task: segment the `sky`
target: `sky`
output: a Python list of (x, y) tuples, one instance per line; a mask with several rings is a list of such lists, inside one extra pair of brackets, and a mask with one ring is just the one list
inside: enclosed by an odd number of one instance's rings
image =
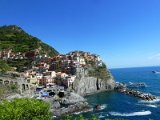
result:
[(18, 25), (31, 35), (35, 36), (56, 49), (63, 54), (76, 50), (80, 50), (89, 52), (94, 53), (100, 55), (102, 59), (107, 65), (110, 68), (138, 67), (143, 66), (155, 66), (160, 65), (160, 0), (0, 0), (0, 26), (7, 25)]

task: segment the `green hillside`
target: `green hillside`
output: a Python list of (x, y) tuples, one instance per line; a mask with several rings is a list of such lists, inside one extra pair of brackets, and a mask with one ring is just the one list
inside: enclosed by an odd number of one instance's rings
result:
[[(41, 55), (46, 54), (51, 57), (57, 55), (58, 53), (55, 49), (48, 45), (42, 42), (42, 41), (35, 37), (30, 35), (23, 30), (19, 27), (15, 25), (12, 25), (8, 26), (1, 26), (0, 29), (0, 53), (7, 50), (12, 50), (12, 53), (15, 54), (19, 53), (19, 51), (22, 55), (24, 53), (25, 55), (37, 52), (38, 50), (38, 54)], [(11, 67), (15, 67), (17, 71), (21, 72), (27, 69), (31, 68), (31, 65), (33, 61), (32, 57), (27, 57), (23, 59), (10, 59), (2, 60), (0, 57), (0, 62), (2, 63), (6, 63), (1, 66), (0, 71), (5, 71), (10, 70)]]
[(48, 45), (42, 42), (42, 41), (35, 37), (30, 35), (23, 30), (19, 27), (15, 25), (12, 25), (8, 26), (1, 26), (0, 29), (0, 50), (8, 49), (12, 49), (12, 51), (16, 53), (16, 52), (20, 52), (24, 53), (30, 51), (34, 51), (34, 50), (39, 48), (40, 49), (40, 53), (43, 54), (44, 54), (44, 53), (49, 55), (50, 56), (54, 56), (58, 54), (58, 53), (55, 49)]

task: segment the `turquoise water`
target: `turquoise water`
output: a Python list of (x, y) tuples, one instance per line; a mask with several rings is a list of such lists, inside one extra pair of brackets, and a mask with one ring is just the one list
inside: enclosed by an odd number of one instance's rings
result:
[[(90, 117), (95, 113), (98, 117), (100, 114), (102, 115), (106, 118), (123, 118), (129, 120), (147, 120), (150, 118), (156, 120), (160, 120), (160, 102), (159, 100), (152, 102), (146, 102), (134, 97), (115, 92), (105, 92), (86, 97), (86, 98), (91, 105), (94, 106), (97, 104), (102, 104), (107, 107), (106, 108), (102, 110), (83, 114), (84, 116), (89, 118)], [(148, 87), (139, 89), (139, 91), (141, 91), (153, 94), (153, 95), (160, 96), (160, 74), (156, 74), (152, 73), (152, 70), (155, 70), (160, 71), (160, 67), (144, 67), (142, 68), (130, 68), (116, 69), (112, 69), (110, 70), (116, 81), (128, 83), (129, 81), (132, 82), (144, 82), (148, 85), (146, 86)]]

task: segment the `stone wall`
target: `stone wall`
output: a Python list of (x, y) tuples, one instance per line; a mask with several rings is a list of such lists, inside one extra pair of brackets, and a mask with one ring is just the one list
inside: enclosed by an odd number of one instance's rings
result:
[(23, 77), (12, 78), (8, 77), (4, 76), (6, 77), (0, 77), (0, 84), (8, 85), (11, 84), (17, 84), (18, 86), (19, 93), (21, 94), (27, 91), (27, 92), (31, 93), (35, 90), (31, 91), (31, 88), (32, 90), (34, 86), (30, 84), (27, 80), (28, 79), (26, 79)]

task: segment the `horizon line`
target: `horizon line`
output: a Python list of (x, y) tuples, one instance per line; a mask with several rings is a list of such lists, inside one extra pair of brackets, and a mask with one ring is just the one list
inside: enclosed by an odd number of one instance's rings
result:
[(108, 69), (119, 69), (132, 68), (137, 68), (150, 67), (160, 67), (160, 65), (154, 65), (152, 66), (137, 66), (125, 67), (113, 67), (109, 68), (108, 66)]

